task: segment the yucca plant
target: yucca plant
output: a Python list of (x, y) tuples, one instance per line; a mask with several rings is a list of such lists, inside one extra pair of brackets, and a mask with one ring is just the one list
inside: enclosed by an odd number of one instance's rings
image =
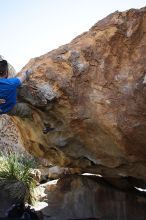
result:
[(31, 177), (30, 172), (33, 167), (34, 169), (34, 164), (35, 164), (33, 159), (29, 159), (23, 155), (19, 155), (14, 153), (9, 153), (5, 154), (5, 155), (1, 153), (0, 158), (0, 185), (2, 185), (4, 190), (7, 190), (12, 198), (16, 198), (18, 201), (22, 201), (27, 202), (31, 205), (34, 201), (34, 190), (36, 186), (36, 181)]

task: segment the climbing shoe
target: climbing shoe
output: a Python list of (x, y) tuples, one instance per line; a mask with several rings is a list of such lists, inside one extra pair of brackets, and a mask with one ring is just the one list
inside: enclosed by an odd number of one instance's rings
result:
[(52, 127), (46, 127), (43, 129), (43, 133), (46, 134), (49, 132), (54, 131), (56, 129)]

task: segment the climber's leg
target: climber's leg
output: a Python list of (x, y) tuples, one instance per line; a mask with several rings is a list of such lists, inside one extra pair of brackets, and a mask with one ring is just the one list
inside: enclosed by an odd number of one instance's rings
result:
[(24, 103), (17, 103), (11, 110), (11, 111), (7, 113), (8, 115), (13, 116), (17, 116), (23, 118), (31, 118), (32, 116), (32, 110), (29, 106), (28, 104)]

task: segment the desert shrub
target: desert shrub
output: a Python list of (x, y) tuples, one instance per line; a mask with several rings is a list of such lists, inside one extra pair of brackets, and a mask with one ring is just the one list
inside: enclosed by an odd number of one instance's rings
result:
[(3, 189), (9, 191), (9, 193), (12, 198), (16, 198), (17, 200), (27, 202), (31, 205), (34, 201), (34, 190), (36, 186), (36, 182), (32, 177), (30, 174), (31, 168), (35, 168), (36, 164), (34, 159), (27, 158), (26, 156), (17, 154), (15, 153), (9, 153), (5, 154), (1, 153), (0, 156), (0, 185), (3, 186)]

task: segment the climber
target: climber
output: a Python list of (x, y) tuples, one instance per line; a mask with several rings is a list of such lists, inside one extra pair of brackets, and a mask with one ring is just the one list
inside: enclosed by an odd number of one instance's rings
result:
[(25, 103), (18, 103), (16, 102), (17, 96), (17, 88), (21, 86), (24, 81), (29, 79), (29, 77), (32, 73), (32, 70), (28, 70), (20, 74), (13, 78), (8, 78), (8, 62), (5, 60), (0, 60), (0, 114), (7, 114), (11, 116), (27, 117), (31, 117), (32, 116), (32, 112), (30, 107)]

